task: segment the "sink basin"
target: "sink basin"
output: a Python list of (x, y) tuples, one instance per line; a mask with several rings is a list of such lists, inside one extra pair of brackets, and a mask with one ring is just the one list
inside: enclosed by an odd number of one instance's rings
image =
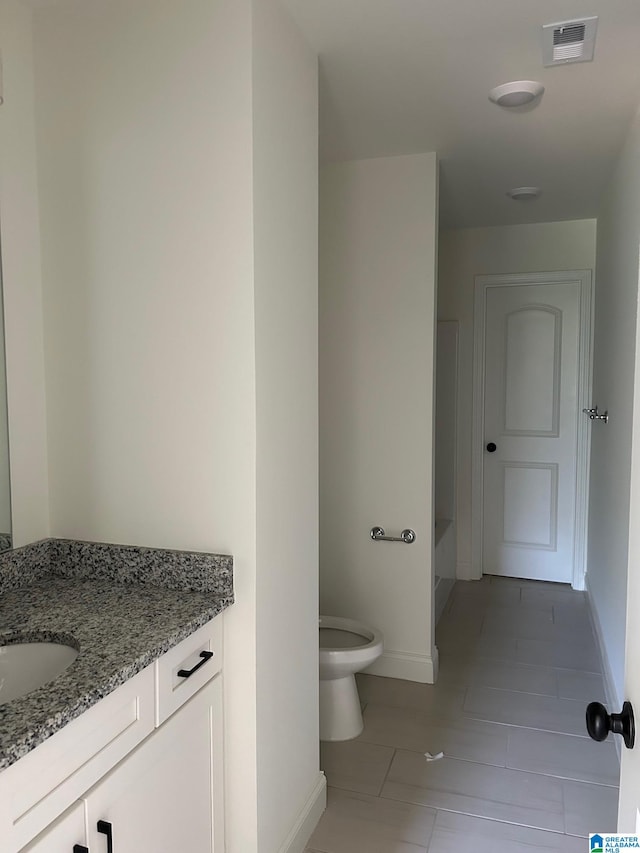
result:
[(74, 662), (78, 654), (78, 650), (68, 645), (52, 642), (22, 642), (0, 646), (0, 705), (21, 697), (33, 691), (59, 676), (63, 672)]

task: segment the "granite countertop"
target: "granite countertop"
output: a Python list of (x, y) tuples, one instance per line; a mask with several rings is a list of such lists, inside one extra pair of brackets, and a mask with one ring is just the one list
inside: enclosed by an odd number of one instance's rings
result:
[[(15, 562), (16, 551), (10, 553), (10, 569), (0, 563), (0, 643), (58, 641), (75, 647), (80, 651), (74, 663), (56, 679), (27, 695), (0, 706), (0, 770), (5, 769), (233, 603), (232, 561), (231, 557), (51, 540), (30, 547), (36, 560), (18, 572)], [(161, 585), (164, 576), (169, 586)]]

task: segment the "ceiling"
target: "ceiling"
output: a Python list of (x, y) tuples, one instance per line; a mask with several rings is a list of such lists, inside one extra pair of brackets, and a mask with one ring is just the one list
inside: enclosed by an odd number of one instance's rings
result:
[[(441, 159), (441, 227), (466, 227), (596, 217), (599, 200), (640, 100), (640, 0), (282, 0), (320, 58), (320, 143), (323, 162), (435, 151)], [(593, 15), (599, 18), (594, 61), (546, 68), (542, 65), (541, 25)], [(537, 106), (506, 110), (488, 101), (488, 90), (501, 83), (521, 79), (540, 80), (547, 90)], [(543, 194), (536, 201), (516, 202), (506, 196), (507, 189), (524, 185), (540, 186)]]

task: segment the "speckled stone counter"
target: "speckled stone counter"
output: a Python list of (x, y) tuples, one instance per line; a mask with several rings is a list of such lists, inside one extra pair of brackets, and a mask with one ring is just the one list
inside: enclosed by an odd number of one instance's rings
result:
[(79, 649), (77, 660), (58, 678), (20, 699), (0, 705), (0, 770), (6, 768), (233, 603), (233, 558), (218, 555), (71, 542), (67, 540), (48, 540), (0, 556), (0, 643), (59, 641)]

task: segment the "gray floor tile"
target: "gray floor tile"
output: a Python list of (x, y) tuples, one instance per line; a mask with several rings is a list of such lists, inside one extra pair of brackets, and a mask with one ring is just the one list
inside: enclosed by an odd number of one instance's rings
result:
[[(616, 831), (618, 760), (613, 743), (595, 744), (585, 737), (584, 712), (586, 702), (605, 699), (601, 665), (585, 597), (564, 585), (486, 576), (481, 582), (457, 582), (437, 630), (441, 675), (436, 686), (360, 674), (358, 681), (366, 728), (359, 740), (338, 744), (322, 744), (322, 763), (330, 780), (329, 805), (305, 853), (544, 853), (585, 851), (588, 831)], [(444, 751), (444, 759), (428, 764), (424, 754)]]
[(360, 673), (357, 677), (358, 687), (360, 698), (368, 704), (381, 704), (400, 707), (410, 707), (426, 712), (436, 712), (442, 716), (461, 715), (465, 694), (464, 689), (439, 683), (435, 685), (386, 678)]
[(442, 618), (438, 624), (436, 631), (436, 644), (441, 645), (445, 643), (460, 642), (467, 644), (477, 641), (482, 631), (484, 618), (484, 614), (476, 612), (464, 618), (462, 625), (459, 616), (450, 614)]
[(443, 666), (440, 676), (441, 683), (469, 687), (488, 687), (557, 697), (557, 670), (549, 667), (537, 667), (505, 661), (482, 660), (473, 662), (452, 659), (447, 666)]
[(447, 621), (443, 624), (441, 620), (436, 631), (436, 645), (440, 648), (450, 647), (451, 648), (467, 648), (477, 643), (481, 635), (481, 624), (477, 627), (470, 625), (466, 625), (462, 629), (458, 626)]
[(569, 670), (557, 670), (558, 694), (560, 698), (566, 698), (587, 703), (594, 701), (599, 701), (603, 703), (607, 701), (603, 677), (599, 674)]
[(564, 781), (563, 787), (566, 827), (566, 833), (586, 837), (590, 833), (615, 833), (617, 824), (618, 790), (615, 788), (583, 783)]
[(545, 618), (537, 618), (536, 611), (520, 612), (515, 612), (491, 618), (486, 616), (482, 630), (482, 636), (513, 637), (521, 639), (549, 641), (563, 645), (567, 643), (581, 646), (588, 645), (595, 649), (591, 627), (566, 624), (557, 624)]
[(441, 651), (459, 659), (472, 661), (482, 659), (508, 661), (516, 662), (517, 658), (517, 638), (511, 637), (481, 635), (470, 640), (466, 637), (462, 636), (457, 637), (453, 634), (446, 636), (443, 642), (437, 642), (438, 647)]
[(575, 701), (546, 696), (542, 696), (510, 691), (471, 687), (468, 691), (464, 705), (465, 716), (512, 725), (529, 727), (555, 732), (579, 735), (586, 734), (583, 704)]
[(427, 715), (413, 709), (377, 705), (370, 703), (364, 715), (365, 728), (360, 740), (418, 752), (436, 754), (442, 751), (447, 756), (504, 767), (506, 763), (508, 732), (507, 727), (479, 721), (462, 719), (456, 720), (446, 720)]
[(326, 776), (328, 784), (336, 788), (375, 795), (379, 793), (394, 754), (394, 748), (353, 740), (339, 743), (322, 742), (320, 753), (320, 765)]
[(309, 842), (311, 849), (326, 853), (402, 853), (423, 853), (427, 850), (436, 816), (435, 810), (406, 803), (395, 802), (353, 793), (334, 790), (329, 788), (327, 808)]
[(614, 742), (597, 743), (589, 738), (566, 735), (521, 728), (513, 728), (509, 734), (507, 764), (510, 768), (552, 775), (568, 779), (617, 786), (619, 782), (619, 765)]
[(429, 764), (421, 754), (397, 750), (381, 794), (385, 798), (425, 805), (431, 807), (560, 832), (564, 832), (564, 819), (561, 781), (554, 778), (447, 758)]
[(580, 629), (593, 630), (593, 628), (588, 606), (585, 599), (571, 604), (565, 603), (553, 604), (554, 623), (568, 627), (575, 627)]
[(455, 602), (451, 604), (451, 609), (441, 617), (437, 630), (439, 630), (443, 627), (452, 627), (461, 632), (479, 633), (481, 631), (486, 612), (486, 606), (479, 607), (475, 604), (468, 603), (465, 607)]
[(564, 584), (555, 584), (545, 585), (533, 582), (531, 584), (522, 587), (521, 600), (528, 603), (539, 602), (551, 603), (553, 605), (557, 605), (561, 604), (581, 608), (586, 606), (586, 593), (576, 591), (571, 589), (570, 585)]
[(594, 639), (590, 637), (589, 639), (579, 643), (566, 641), (531, 639), (517, 639), (517, 648), (515, 658), (518, 662), (598, 673), (601, 673), (601, 663)]
[(463, 600), (490, 601), (497, 604), (500, 603), (512, 605), (520, 603), (521, 599), (521, 588), (517, 585), (510, 585), (494, 586), (475, 581), (458, 581), (454, 590), (455, 603)]
[(516, 607), (507, 607), (503, 605), (489, 605), (484, 612), (484, 618), (483, 629), (485, 633), (490, 629), (498, 630), (503, 626), (510, 631), (514, 627), (526, 627), (531, 628), (542, 626), (548, 629), (553, 625), (553, 608), (549, 605), (543, 609), (526, 607), (528, 606), (521, 604)]
[(437, 817), (428, 853), (534, 853), (534, 851), (557, 851), (557, 853), (586, 853), (583, 840), (572, 836), (505, 823), (449, 812), (439, 811)]
[(531, 618), (536, 617), (540, 621), (553, 623), (554, 606), (551, 601), (531, 599), (527, 600), (522, 598), (522, 593), (521, 598), (517, 607), (511, 606), (506, 606), (497, 602), (490, 601), (488, 605), (488, 610), (497, 616), (501, 612), (515, 612), (521, 614), (525, 614)]

